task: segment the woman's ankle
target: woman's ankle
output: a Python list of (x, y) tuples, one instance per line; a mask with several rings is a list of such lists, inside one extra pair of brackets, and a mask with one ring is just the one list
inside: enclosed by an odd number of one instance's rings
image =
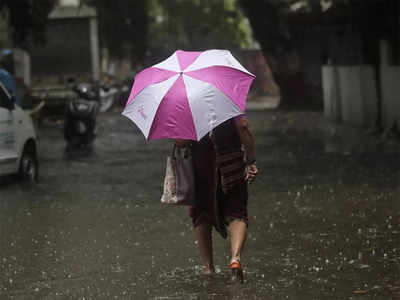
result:
[(239, 263), (240, 265), (240, 257), (236, 256), (235, 256), (231, 258), (230, 263), (230, 264), (235, 263)]
[(204, 269), (204, 273), (207, 274), (211, 274), (215, 273), (215, 270), (214, 266), (205, 266)]

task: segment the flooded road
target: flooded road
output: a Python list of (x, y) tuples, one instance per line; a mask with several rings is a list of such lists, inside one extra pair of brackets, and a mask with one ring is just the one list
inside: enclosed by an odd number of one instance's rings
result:
[(249, 208), (250, 222), (248, 239), (243, 259), (245, 283), (238, 287), (229, 286), (229, 243), (214, 235), (217, 274), (208, 277), (201, 273), (201, 262), (186, 207), (164, 207), (159, 203), (166, 156), (171, 152), (171, 143), (167, 141), (146, 142), (136, 126), (117, 112), (102, 115), (99, 120), (99, 134), (93, 153), (69, 157), (65, 156), (61, 128), (54, 123), (46, 122), (40, 129), (40, 182), (36, 185), (25, 185), (4, 179), (0, 184), (0, 299), (164, 299), (262, 299), (266, 300), (291, 299), (297, 300), (326, 299), (400, 299), (400, 144), (391, 142), (380, 143), (377, 138), (330, 125), (323, 121), (319, 112), (249, 112), (257, 143), (257, 155), (260, 175), (251, 187)]

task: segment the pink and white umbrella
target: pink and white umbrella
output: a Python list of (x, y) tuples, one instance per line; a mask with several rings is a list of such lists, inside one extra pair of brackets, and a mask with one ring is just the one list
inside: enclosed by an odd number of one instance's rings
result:
[(147, 139), (172, 138), (199, 140), (216, 126), (229, 119), (244, 113), (248, 91), (255, 76), (249, 72), (226, 50), (209, 50), (202, 52), (196, 52), (179, 50), (164, 61), (144, 70), (137, 74), (129, 97), (124, 110), (122, 114), (132, 120), (139, 128)]

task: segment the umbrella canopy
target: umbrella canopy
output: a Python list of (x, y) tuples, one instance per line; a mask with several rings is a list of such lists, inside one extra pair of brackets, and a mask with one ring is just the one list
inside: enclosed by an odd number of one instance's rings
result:
[(226, 50), (209, 50), (202, 52), (186, 51), (178, 50), (167, 59), (137, 74), (129, 97), (124, 110), (122, 114), (132, 120), (139, 128), (147, 139), (172, 138), (177, 138), (193, 140), (199, 140), (211, 130), (226, 120), (244, 113), (248, 91), (255, 76), (249, 72)]

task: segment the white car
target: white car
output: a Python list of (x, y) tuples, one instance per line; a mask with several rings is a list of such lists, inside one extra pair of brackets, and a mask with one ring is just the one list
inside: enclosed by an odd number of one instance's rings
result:
[(36, 181), (38, 177), (38, 162), (37, 155), (36, 134), (31, 117), (24, 110), (14, 103), (13, 98), (0, 81), (0, 175), (4, 175), (8, 174), (17, 173), (22, 180), (31, 181)]

